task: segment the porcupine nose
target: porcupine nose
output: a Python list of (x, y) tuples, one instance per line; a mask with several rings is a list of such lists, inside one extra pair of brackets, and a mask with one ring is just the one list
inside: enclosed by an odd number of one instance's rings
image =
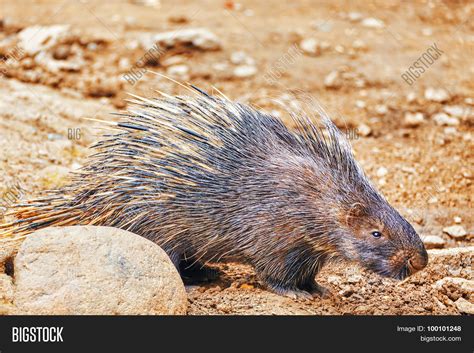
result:
[(409, 272), (413, 273), (422, 270), (427, 265), (428, 261), (428, 255), (424, 247), (420, 250), (408, 260), (408, 263), (411, 271)]

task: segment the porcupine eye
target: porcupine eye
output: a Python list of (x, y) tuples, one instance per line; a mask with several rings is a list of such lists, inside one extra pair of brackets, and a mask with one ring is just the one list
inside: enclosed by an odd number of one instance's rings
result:
[(371, 232), (372, 236), (376, 238), (380, 238), (382, 235), (382, 233), (378, 231), (375, 231)]

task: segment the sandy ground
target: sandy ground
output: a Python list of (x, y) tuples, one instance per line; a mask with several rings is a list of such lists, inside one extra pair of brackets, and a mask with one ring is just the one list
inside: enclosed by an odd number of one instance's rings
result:
[[(294, 2), (160, 1), (10, 1), (0, 0), (0, 54), (2, 74), (0, 81), (0, 184), (4, 193), (21, 183), (21, 197), (25, 198), (66, 183), (67, 173), (81, 166), (90, 152), (87, 147), (101, 136), (100, 125), (83, 118), (115, 120), (109, 113), (126, 108), (127, 93), (156, 97), (156, 90), (174, 94), (183, 93), (183, 88), (151, 72), (129, 78), (143, 67), (193, 84), (212, 92), (214, 86), (231, 98), (286, 117), (284, 111), (274, 100), (296, 110), (303, 97), (316, 97), (327, 109), (339, 127), (347, 131), (359, 161), (388, 200), (410, 220), (422, 236), (435, 235), (444, 240), (443, 248), (456, 248), (454, 254), (432, 253), (428, 268), (403, 282), (385, 279), (348, 264), (332, 264), (318, 274), (318, 280), (332, 291), (329, 299), (295, 300), (277, 296), (262, 289), (251, 268), (237, 264), (220, 265), (223, 274), (217, 282), (188, 286), (190, 314), (455, 314), (464, 312), (455, 303), (460, 297), (473, 302), (474, 296), (446, 283), (437, 287), (435, 283), (446, 277), (459, 277), (472, 280), (472, 251), (461, 252), (473, 244), (472, 180), (473, 176), (474, 68), (472, 61), (474, 50), (474, 5), (467, 1), (396, 2), (302, 1)], [(190, 28), (204, 28), (214, 33), (220, 44), (220, 48), (197, 48), (192, 45), (171, 45), (155, 60), (142, 60), (151, 47), (144, 45), (147, 35), (169, 31), (179, 34)], [(64, 36), (50, 43), (42, 42), (43, 50), (33, 54), (20, 49), (20, 31), (35, 25), (48, 26), (69, 24)], [(433, 46), (439, 49), (438, 56), (417, 79), (408, 83), (400, 76)], [(456, 239), (442, 229), (459, 224), (468, 234)], [(32, 36), (41, 37), (41, 29), (34, 29)]]

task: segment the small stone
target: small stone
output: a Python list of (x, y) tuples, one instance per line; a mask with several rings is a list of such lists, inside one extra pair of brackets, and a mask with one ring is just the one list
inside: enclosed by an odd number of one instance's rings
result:
[(470, 295), (470, 294), (474, 292), (474, 280), (471, 280), (459, 277), (444, 277), (433, 284), (433, 287), (439, 290), (443, 288), (444, 286), (448, 285), (457, 288), (461, 293)]
[(432, 249), (428, 251), (429, 256), (436, 257), (443, 257), (445, 256), (452, 257), (464, 254), (468, 254), (474, 256), (474, 246), (468, 246), (464, 247), (460, 247), (443, 249)]
[(458, 216), (455, 216), (453, 219), (456, 224), (460, 224), (462, 222), (462, 218)]
[(386, 27), (385, 26), (384, 22), (382, 20), (375, 18), (366, 18), (362, 21), (362, 25), (365, 27), (370, 28), (374, 28), (378, 29)]
[(352, 44), (352, 46), (354, 49), (363, 50), (367, 49), (367, 45), (366, 44), (363, 40), (359, 39), (356, 39)]
[(420, 112), (414, 113), (407, 112), (404, 116), (404, 120), (403, 122), (405, 127), (416, 127), (420, 125), (424, 122), (424, 115), (421, 113)]
[(465, 237), (467, 234), (466, 230), (461, 226), (459, 225), (454, 225), (452, 226), (443, 228), (443, 232), (447, 233), (447, 234), (453, 238), (457, 239), (461, 239)]
[(368, 137), (372, 132), (372, 129), (367, 125), (363, 123), (359, 125), (357, 129), (358, 129), (359, 134), (364, 137)]
[(438, 113), (434, 115), (433, 114), (432, 118), (436, 123), (437, 125), (444, 126), (455, 126), (459, 125), (459, 120), (455, 117), (451, 117), (449, 116), (445, 113)]
[(140, 45), (147, 50), (152, 47), (157, 43), (161, 46), (167, 48), (181, 46), (191, 46), (203, 50), (217, 50), (221, 48), (221, 41), (214, 33), (204, 28), (186, 28), (178, 30), (159, 33), (151, 35), (145, 34), (140, 37)]
[(317, 56), (321, 54), (321, 48), (318, 40), (317, 40), (313, 38), (309, 38), (302, 40), (300, 43), (300, 47), (305, 54), (312, 56)]
[(342, 84), (340, 75), (338, 71), (334, 70), (333, 69), (324, 79), (324, 83), (325, 87), (330, 88), (339, 88)]
[(422, 237), (423, 242), (425, 245), (426, 249), (442, 248), (445, 246), (446, 242), (444, 239), (438, 236), (434, 235), (429, 235)]
[(458, 105), (456, 106), (446, 106), (442, 109), (451, 116), (453, 116), (459, 118), (461, 118), (467, 115), (468, 115), (469, 109)]
[(449, 126), (450, 127), (446, 127), (443, 129), (443, 133), (446, 135), (453, 135), (457, 133), (457, 129), (455, 127)]
[(450, 99), (449, 93), (445, 90), (441, 88), (437, 89), (431, 87), (426, 89), (424, 93), (425, 99), (435, 102), (439, 102), (441, 103), (446, 101)]
[(174, 65), (167, 68), (167, 72), (170, 76), (179, 77), (181, 78), (188, 77), (189, 67), (186, 65)]
[(431, 28), (423, 28), (422, 30), (422, 34), (425, 36), (430, 36), (434, 33), (433, 32)]
[(388, 109), (386, 105), (376, 105), (375, 108), (375, 112), (380, 115), (384, 115), (388, 113)]
[(360, 100), (356, 100), (355, 104), (357, 108), (362, 109), (366, 107), (366, 103), (364, 101)]
[(255, 60), (242, 51), (232, 52), (230, 59), (231, 63), (235, 65), (247, 65), (254, 66), (255, 64)]
[(406, 97), (408, 103), (411, 103), (415, 101), (417, 97), (416, 93), (414, 92), (409, 92)]
[(53, 47), (63, 40), (70, 36), (69, 31), (70, 25), (53, 25), (51, 26), (31, 26), (24, 29), (18, 34), (19, 44), (25, 51), (28, 55), (35, 56), (38, 52), (46, 50)]
[(474, 315), (474, 304), (470, 302), (462, 297), (455, 301), (455, 304), (460, 313)]
[(388, 171), (385, 167), (382, 167), (378, 168), (378, 169), (376, 173), (377, 177), (379, 177), (380, 178), (385, 176), (386, 174), (387, 176)]
[(52, 315), (94, 315), (115, 314), (119, 315), (158, 314), (165, 315), (186, 314), (187, 297), (183, 283), (175, 267), (165, 252), (156, 244), (142, 237), (127, 231), (111, 227), (76, 226), (46, 228), (29, 235), (22, 244), (14, 261), (15, 275), (14, 304), (21, 314)]
[(235, 68), (233, 72), (235, 77), (241, 78), (245, 78), (253, 76), (257, 73), (257, 70), (255, 66), (247, 65), (240, 65)]
[(71, 54), (71, 50), (70, 46), (66, 45), (59, 45), (58, 47), (54, 49), (53, 54), (53, 58), (57, 60), (66, 60), (69, 56)]
[(347, 14), (347, 18), (352, 22), (357, 22), (361, 20), (362, 20), (363, 16), (362, 13), (356, 12), (350, 12)]

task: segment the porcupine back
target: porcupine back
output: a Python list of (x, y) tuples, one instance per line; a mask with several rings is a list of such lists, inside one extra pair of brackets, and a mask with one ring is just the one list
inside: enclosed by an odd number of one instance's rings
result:
[[(298, 256), (304, 253), (308, 242), (325, 256), (334, 253), (333, 239), (327, 236), (334, 225), (329, 216), (341, 211), (336, 206), (339, 197), (362, 188), (368, 183), (363, 173), (353, 158), (349, 144), (327, 117), (322, 118), (323, 128), (318, 128), (305, 117), (293, 116), (297, 129), (291, 132), (280, 119), (226, 99), (210, 96), (194, 87), (199, 93), (197, 97), (166, 96), (154, 100), (135, 96), (127, 113), (123, 113), (121, 122), (115, 124), (116, 133), (105, 135), (103, 140), (94, 145), (95, 153), (89, 157), (84, 167), (73, 175), (71, 184), (59, 190), (50, 191), (43, 197), (17, 206), (13, 212), (19, 220), (0, 226), (0, 238), (25, 235), (46, 226), (74, 225), (104, 225), (126, 229), (154, 241), (164, 249), (176, 264), (182, 257), (200, 261), (214, 261), (226, 259), (245, 259), (257, 266), (267, 258), (276, 257), (288, 241), (301, 246)], [(304, 232), (320, 233), (321, 237), (308, 239)], [(308, 249), (308, 263), (315, 262), (314, 253)], [(291, 264), (291, 254), (285, 254), (285, 264)]]

